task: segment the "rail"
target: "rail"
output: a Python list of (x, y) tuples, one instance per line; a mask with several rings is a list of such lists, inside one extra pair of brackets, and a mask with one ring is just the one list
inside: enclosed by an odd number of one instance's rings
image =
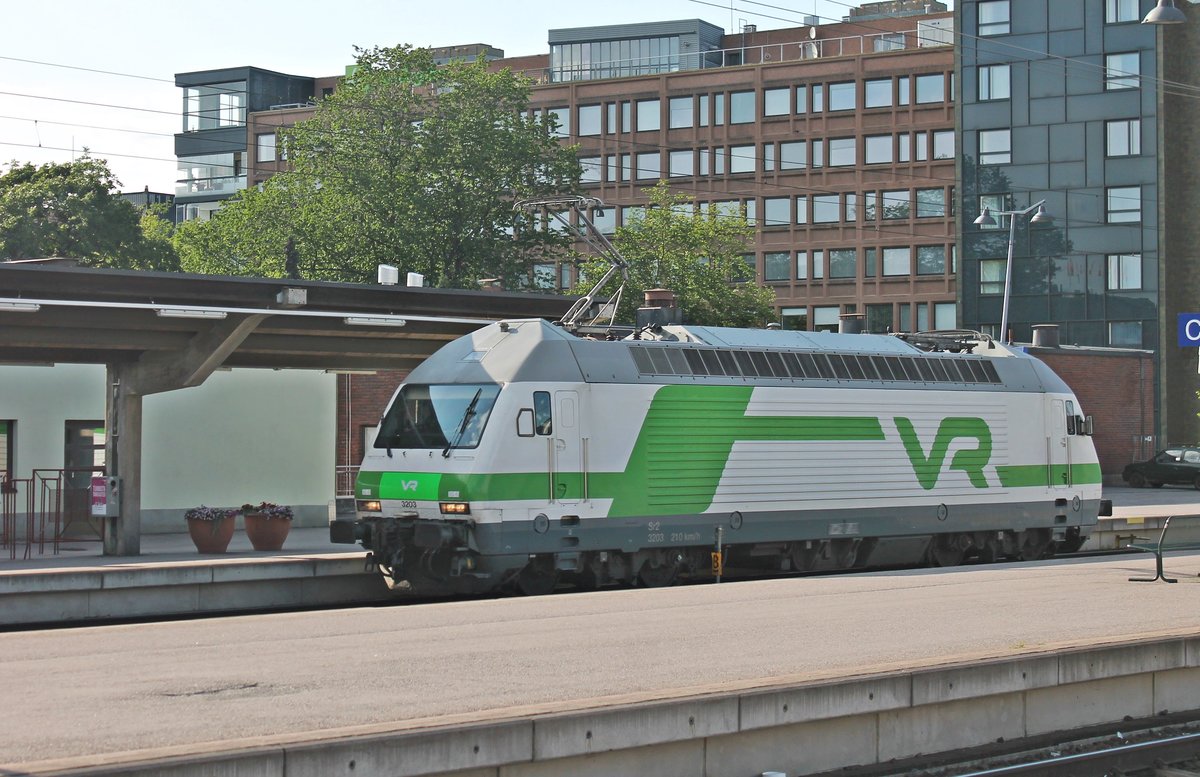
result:
[(355, 486), (359, 467), (352, 465), (340, 465), (335, 467), (335, 497), (348, 497), (353, 498), (355, 495)]
[(1147, 541), (1133, 542), (1126, 546), (1131, 549), (1154, 553), (1156, 562), (1156, 572), (1154, 577), (1130, 577), (1128, 581), (1139, 582), (1153, 582), (1160, 580), (1166, 583), (1178, 583), (1178, 578), (1169, 578), (1164, 574), (1163, 559), (1164, 550), (1193, 550), (1200, 549), (1200, 541), (1191, 541), (1168, 546), (1164, 543), (1173, 518), (1191, 518), (1200, 516), (1168, 516), (1165, 521), (1156, 543), (1151, 543)]

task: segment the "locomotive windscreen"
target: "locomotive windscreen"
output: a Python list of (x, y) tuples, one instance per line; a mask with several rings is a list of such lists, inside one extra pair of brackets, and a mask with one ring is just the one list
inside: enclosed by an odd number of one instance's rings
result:
[(473, 448), (477, 446), (500, 388), (494, 384), (462, 384), (440, 385), (409, 384), (404, 386), (384, 417), (374, 444), (374, 448)]

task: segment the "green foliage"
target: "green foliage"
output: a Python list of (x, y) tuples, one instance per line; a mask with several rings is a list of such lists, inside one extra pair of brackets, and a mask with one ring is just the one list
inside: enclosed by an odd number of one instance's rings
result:
[(77, 259), (86, 266), (132, 269), (173, 270), (179, 266), (168, 239), (170, 226), (155, 216), (149, 217), (166, 226), (146, 221), (134, 206), (116, 193), (118, 182), (104, 160), (85, 155), (74, 162), (36, 166), (31, 163), (12, 162), (8, 171), (0, 176), (0, 257), (10, 260), (59, 256)]
[(436, 68), (428, 50), (402, 47), (359, 50), (356, 67), (333, 94), (321, 101), (313, 118), (280, 132), (279, 146), (286, 154), (292, 171), (271, 177), (260, 191), (250, 189), (218, 211), (208, 223), (182, 226), (175, 240), (185, 269), (195, 272), (280, 276), (287, 274), (287, 243), (292, 240), (296, 268), (302, 277), (359, 282), (373, 282), (377, 265), (385, 263), (424, 274), (431, 285), (472, 288), (479, 278), (500, 277), (509, 288), (522, 285), (534, 260), (543, 261), (566, 252), (565, 236), (535, 228), (513, 212), (513, 200), (574, 191), (581, 171), (573, 149), (562, 146), (553, 134), (553, 119), (528, 115), (529, 80), (508, 70), (490, 72), (484, 63), (455, 62)]
[[(617, 321), (632, 323), (646, 289), (665, 288), (674, 292), (685, 323), (715, 326), (759, 327), (775, 319), (773, 290), (756, 285), (743, 257), (754, 230), (746, 221), (743, 213), (738, 216), (721, 214), (712, 205), (706, 212), (697, 212), (692, 198), (672, 193), (666, 181), (660, 181), (656, 186), (646, 190), (651, 202), (643, 217), (617, 230), (613, 244), (630, 265), (629, 278), (617, 317)], [(575, 293), (587, 291), (587, 278), (598, 279), (608, 267), (604, 261), (594, 260), (584, 264), (581, 274), (585, 279)]]

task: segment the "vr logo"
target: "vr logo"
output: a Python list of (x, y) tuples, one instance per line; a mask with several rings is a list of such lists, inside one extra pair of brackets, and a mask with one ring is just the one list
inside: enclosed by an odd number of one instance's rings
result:
[(400, 485), (404, 491), (416, 491), (419, 486), (419, 482), (416, 480), (409, 480), (405, 481), (401, 481)]

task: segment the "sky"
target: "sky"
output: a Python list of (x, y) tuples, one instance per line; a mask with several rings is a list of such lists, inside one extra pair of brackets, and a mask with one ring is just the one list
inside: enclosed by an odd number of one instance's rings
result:
[(798, 26), (806, 15), (818, 15), (824, 23), (841, 20), (857, 2), (836, 0), (607, 0), (602, 4), (539, 0), (441, 0), (346, 0), (336, 3), (307, 0), (213, 0), (192, 4), (173, 2), (138, 4), (108, 0), (7, 1), (1, 5), (6, 35), (0, 54), (0, 172), (14, 162), (67, 162), (87, 148), (93, 156), (107, 159), (125, 191), (173, 192), (177, 176), (172, 136), (181, 130), (182, 89), (174, 86), (175, 73), (248, 65), (300, 76), (336, 76), (353, 62), (355, 47), (398, 45), (435, 46), (486, 43), (512, 56), (548, 53), (548, 29), (699, 18), (732, 32), (748, 22), (762, 29)]

